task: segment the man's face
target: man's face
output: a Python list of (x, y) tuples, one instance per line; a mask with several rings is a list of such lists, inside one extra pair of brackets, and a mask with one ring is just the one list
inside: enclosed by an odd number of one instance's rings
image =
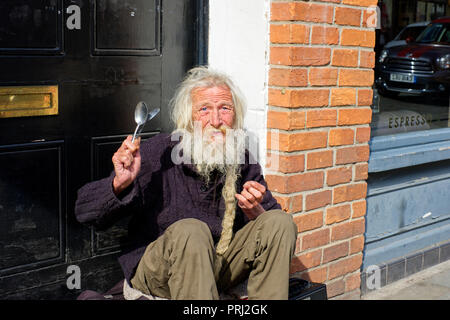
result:
[(224, 139), (225, 133), (225, 129), (231, 129), (233, 126), (235, 117), (235, 113), (231, 91), (225, 86), (221, 86), (219, 87), (210, 87), (194, 89), (191, 94), (192, 104), (193, 111), (192, 109), (193, 120), (201, 122), (203, 134), (211, 135), (211, 138), (215, 140), (216, 135)]

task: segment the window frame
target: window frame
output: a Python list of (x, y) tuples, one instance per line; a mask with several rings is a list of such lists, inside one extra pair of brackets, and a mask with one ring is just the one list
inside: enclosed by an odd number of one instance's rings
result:
[(373, 137), (369, 142), (370, 150), (370, 155), (368, 163), (368, 173), (380, 172), (438, 161), (450, 159), (450, 128), (439, 128), (434, 129), (387, 135)]

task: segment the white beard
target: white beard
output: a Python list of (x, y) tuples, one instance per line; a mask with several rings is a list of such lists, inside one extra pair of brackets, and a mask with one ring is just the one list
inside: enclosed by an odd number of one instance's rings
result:
[(214, 132), (220, 132), (220, 130), (214, 129), (207, 129), (201, 133), (201, 136), (195, 134), (189, 139), (183, 138), (180, 143), (182, 151), (188, 150), (192, 162), (195, 166), (198, 172), (205, 181), (209, 182), (211, 175), (215, 170), (224, 175), (230, 170), (236, 172), (239, 165), (244, 163), (245, 157), (245, 133), (241, 130), (229, 130), (226, 136), (220, 135), (213, 135)]

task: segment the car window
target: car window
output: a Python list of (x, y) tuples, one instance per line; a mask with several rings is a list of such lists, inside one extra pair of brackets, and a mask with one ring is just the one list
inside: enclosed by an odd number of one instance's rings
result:
[(394, 39), (395, 40), (402, 40), (406, 39), (405, 33), (406, 34), (408, 28), (404, 28)]
[(449, 29), (450, 29), (450, 25), (448, 24), (437, 23), (430, 25), (419, 35), (419, 36), (416, 40), (416, 42), (423, 43), (427, 43), (438, 42), (442, 41), (444, 36)]
[(425, 28), (425, 26), (421, 27), (413, 27), (409, 29), (407, 33), (402, 40), (404, 40), (408, 37), (412, 37), (412, 38), (416, 39)]
[(396, 36), (394, 40), (406, 40), (406, 38), (411, 37), (413, 37), (415, 40), (419, 34), (427, 27), (425, 26), (418, 26), (416, 27), (408, 27), (404, 29)]
[(442, 36), (440, 40), (438, 41), (441, 43), (450, 43), (450, 29), (448, 29)]

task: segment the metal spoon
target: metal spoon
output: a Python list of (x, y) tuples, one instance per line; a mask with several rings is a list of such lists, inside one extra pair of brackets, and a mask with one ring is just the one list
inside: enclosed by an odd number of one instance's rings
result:
[(155, 117), (160, 111), (160, 109), (158, 108), (153, 110), (148, 114), (147, 122), (148, 121), (149, 121)]
[(136, 105), (135, 112), (135, 121), (137, 124), (137, 126), (133, 135), (132, 142), (133, 143), (134, 143), (136, 136), (137, 133), (139, 128), (145, 126), (143, 125), (147, 122), (148, 116), (148, 110), (147, 106), (145, 102), (141, 101)]
[(147, 105), (143, 102), (139, 102), (135, 110), (135, 120), (138, 125), (134, 133), (133, 137), (132, 142), (134, 142), (136, 135), (139, 135), (143, 129), (145, 125), (145, 123), (149, 121), (155, 117), (160, 111), (159, 107), (155, 109), (150, 112), (148, 112), (148, 110)]

